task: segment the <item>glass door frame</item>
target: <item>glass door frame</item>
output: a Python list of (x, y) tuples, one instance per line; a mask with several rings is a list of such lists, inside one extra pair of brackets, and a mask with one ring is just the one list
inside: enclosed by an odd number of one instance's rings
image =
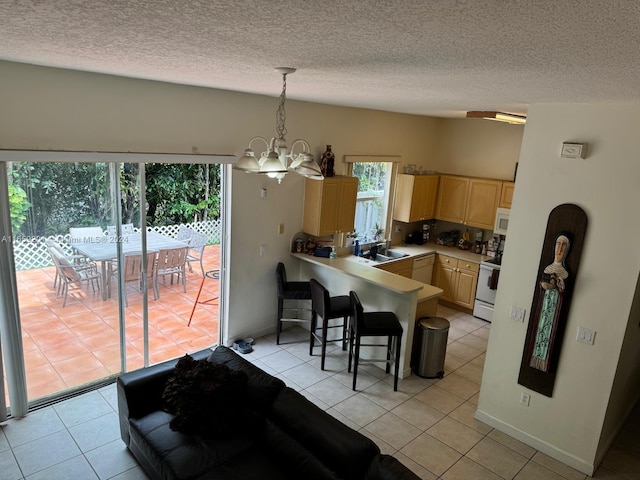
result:
[[(141, 164), (140, 177), (141, 185), (140, 192), (141, 206), (146, 204), (145, 190), (146, 186), (144, 163), (188, 163), (199, 164), (208, 163), (221, 164), (221, 214), (223, 218), (223, 227), (221, 257), (221, 278), (229, 279), (227, 269), (229, 248), (227, 235), (230, 220), (228, 198), (231, 166), (235, 161), (235, 157), (227, 155), (139, 153), (40, 151), (36, 150), (0, 150), (0, 237), (12, 238), (6, 162), (79, 162), (104, 163), (109, 166), (111, 182), (118, 181), (113, 185), (119, 185), (119, 165), (123, 163), (134, 163)], [(15, 266), (11, 242), (5, 242), (0, 248), (0, 274), (4, 278), (0, 292), (0, 334), (4, 339), (1, 352), (5, 360), (11, 415), (17, 417), (23, 416), (28, 412), (29, 404), (27, 396), (26, 377)], [(227, 320), (227, 283), (223, 280), (221, 284), (218, 335), (219, 342)], [(124, 329), (124, 303), (120, 298), (119, 309), (121, 368), (126, 373), (126, 333)], [(144, 322), (144, 367), (149, 365), (148, 326), (148, 299), (145, 294), (143, 302)], [(116, 204), (114, 219), (117, 227), (121, 225), (122, 215), (120, 208), (120, 190), (118, 186), (116, 198), (110, 200)], [(141, 214), (141, 229), (143, 249), (146, 252), (146, 216)], [(3, 397), (0, 403), (0, 420), (6, 413)], [(118, 258), (122, 259), (122, 245), (117, 245)], [(119, 281), (121, 293), (124, 282), (120, 276)], [(147, 255), (143, 255), (144, 263)]]

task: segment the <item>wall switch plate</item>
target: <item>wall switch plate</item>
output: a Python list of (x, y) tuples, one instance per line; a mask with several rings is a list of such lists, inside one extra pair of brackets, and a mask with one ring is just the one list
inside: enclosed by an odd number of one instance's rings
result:
[(524, 322), (525, 314), (526, 310), (523, 308), (515, 306), (511, 306), (509, 315), (509, 319), (515, 321)]
[(260, 245), (259, 250), (259, 255), (261, 256), (265, 256), (267, 253), (267, 246), (265, 245)]
[(577, 341), (586, 344), (593, 345), (595, 340), (596, 331), (589, 329), (585, 327), (579, 326), (576, 338)]
[(531, 398), (530, 394), (529, 394), (525, 392), (521, 392), (520, 404), (528, 407), (530, 403), (530, 398)]
[(283, 234), (285, 230), (285, 228), (284, 224), (279, 224), (278, 228), (278, 232), (279, 234)]

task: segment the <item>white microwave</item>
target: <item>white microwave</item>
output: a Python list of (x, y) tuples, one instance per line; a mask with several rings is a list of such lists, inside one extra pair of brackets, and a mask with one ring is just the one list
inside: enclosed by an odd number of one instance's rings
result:
[(493, 232), (494, 234), (505, 235), (507, 234), (507, 229), (508, 229), (510, 209), (502, 208), (497, 208), (494, 227)]

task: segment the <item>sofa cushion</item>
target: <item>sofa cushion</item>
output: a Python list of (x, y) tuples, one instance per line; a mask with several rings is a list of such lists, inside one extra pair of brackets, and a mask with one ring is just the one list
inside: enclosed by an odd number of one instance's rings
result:
[(186, 435), (171, 429), (169, 425), (173, 417), (168, 412), (156, 411), (142, 418), (130, 420), (131, 449), (137, 457), (141, 453), (160, 478), (171, 480), (190, 480), (198, 478), (219, 467), (236, 457), (245, 458), (247, 453), (257, 444), (257, 432), (261, 432), (260, 418), (256, 417), (253, 422), (255, 429), (235, 433), (222, 437), (207, 437), (196, 435)]
[(245, 403), (247, 376), (243, 371), (231, 370), (225, 365), (212, 363), (205, 360), (195, 360), (187, 354), (177, 362), (173, 374), (167, 381), (163, 394), (163, 405), (165, 410), (175, 416), (169, 426), (174, 430), (189, 434), (216, 435), (227, 434), (240, 426)]
[(213, 363), (225, 365), (231, 369), (245, 372), (248, 376), (247, 385), (247, 401), (249, 406), (260, 411), (265, 412), (271, 405), (278, 394), (285, 386), (284, 382), (270, 375), (241, 357), (228, 347), (218, 346), (211, 354), (207, 360)]
[(335, 472), (339, 477), (347, 479), (355, 479), (364, 478), (371, 461), (380, 451), (376, 444), (368, 438), (342, 423), (306, 399), (299, 393), (287, 387), (281, 391), (274, 403), (268, 417), (281, 429), (312, 453), (328, 468)]
[(408, 480), (420, 480), (420, 478), (395, 458), (389, 455), (381, 454), (375, 457), (371, 463), (365, 480), (395, 480), (399, 479)]
[(290, 479), (319, 480), (338, 480), (339, 477), (319, 460), (315, 455), (286, 433), (277, 425), (267, 419), (261, 441), (273, 462), (280, 465)]

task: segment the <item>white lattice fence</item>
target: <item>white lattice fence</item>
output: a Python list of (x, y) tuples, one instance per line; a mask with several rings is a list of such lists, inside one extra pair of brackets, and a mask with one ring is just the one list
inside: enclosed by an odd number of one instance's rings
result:
[[(63, 235), (56, 235), (45, 237), (15, 237), (13, 240), (13, 245), (16, 271), (19, 271), (54, 266), (46, 245), (46, 240), (51, 239), (59, 243), (68, 254), (72, 254), (69, 234)], [(196, 222), (189, 224), (184, 224), (155, 227), (148, 227), (147, 232), (153, 231), (175, 238), (181, 225), (184, 225), (196, 231), (206, 234), (208, 238), (207, 244), (210, 245), (220, 243), (221, 233), (221, 222), (217, 220), (202, 222)]]

